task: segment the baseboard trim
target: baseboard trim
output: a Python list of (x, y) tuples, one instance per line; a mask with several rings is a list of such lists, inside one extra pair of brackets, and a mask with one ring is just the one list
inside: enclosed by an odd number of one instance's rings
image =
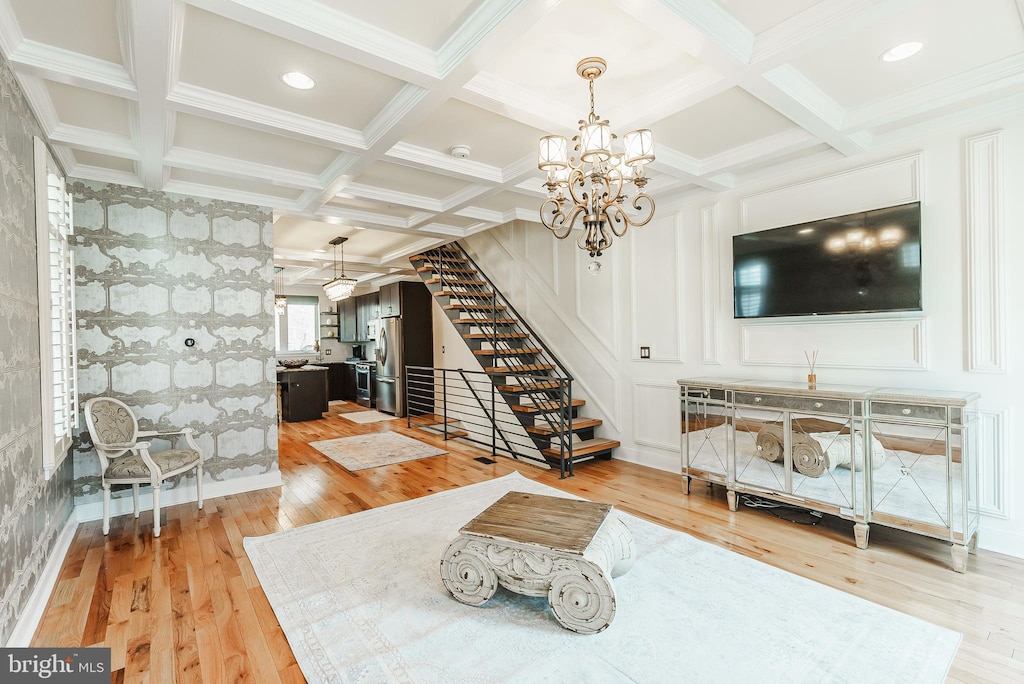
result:
[[(283, 484), (280, 471), (276, 470), (270, 473), (216, 482), (204, 482), (204, 501), (218, 497), (279, 486)], [(193, 484), (161, 492), (161, 508), (196, 501), (196, 489)], [(78, 522), (88, 522), (102, 519), (102, 500), (76, 505), (75, 512)], [(128, 495), (111, 499), (110, 514), (111, 518), (121, 515), (134, 513), (132, 497)], [(152, 492), (147, 486), (140, 494), (140, 510), (153, 510)]]
[(619, 447), (614, 450), (612, 458), (664, 471), (681, 473), (679, 454), (656, 453), (651, 451), (627, 447)]
[(14, 628), (6, 644), (8, 648), (28, 647), (41, 619), (53, 590), (57, 582), (62, 565), (77, 531), (79, 523), (73, 510), (59, 535), (55, 544), (32, 591), (24, 611), (15, 624)]
[(978, 548), (1018, 558), (1024, 558), (1024, 535), (1011, 531), (992, 529), (988, 529), (983, 517), (978, 535)]

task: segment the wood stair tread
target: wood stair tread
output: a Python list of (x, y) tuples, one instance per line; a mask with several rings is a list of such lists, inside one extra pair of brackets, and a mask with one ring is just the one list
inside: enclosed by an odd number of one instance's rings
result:
[(469, 318), (452, 319), (453, 324), (458, 325), (491, 325), (495, 324), (502, 325), (510, 325), (518, 323), (518, 319), (510, 318), (499, 318), (495, 319), (489, 318), (481, 318), (477, 319)]
[[(603, 424), (602, 419), (584, 418), (578, 418), (572, 420), (572, 432), (595, 428)], [(546, 425), (539, 425), (529, 426), (525, 428), (528, 433), (540, 436), (551, 436), (555, 434), (560, 434), (562, 431), (556, 428), (560, 426), (554, 426)]]
[[(573, 458), (577, 459), (581, 457), (590, 455), (616, 448), (622, 445), (619, 441), (602, 438), (595, 438), (590, 440), (584, 440), (573, 445)], [(561, 451), (557, 448), (548, 448), (541, 451), (545, 457), (556, 459), (561, 458)]]
[(492, 298), (496, 295), (492, 292), (461, 292), (446, 290), (433, 293), (433, 296), (437, 297), (441, 297), (445, 296), (450, 297), (461, 297), (479, 299), (487, 299)]
[[(560, 402), (552, 401), (543, 401), (530, 404), (511, 406), (512, 410), (519, 413), (537, 413), (557, 411), (561, 407)], [(579, 407), (585, 405), (585, 400), (580, 399), (576, 399), (571, 402), (571, 407)]]
[(502, 311), (507, 308), (501, 305), (481, 304), (450, 303), (442, 307), (445, 310), (472, 310), (495, 311)]
[(429, 261), (440, 262), (461, 263), (463, 264), (468, 263), (468, 260), (459, 256), (452, 254), (435, 255), (425, 254), (419, 254), (408, 257), (410, 261)]
[(562, 387), (562, 384), (556, 381), (542, 381), (525, 385), (498, 385), (497, 389), (501, 392), (513, 394), (519, 394), (529, 392), (552, 390), (556, 390)]
[(410, 422), (422, 427), (425, 427), (437, 425), (442, 425), (446, 422), (450, 424), (457, 423), (460, 421), (454, 418), (448, 418), (447, 422), (443, 416), (435, 414), (421, 414), (423, 415), (413, 416), (409, 418)]
[(461, 336), (465, 339), (476, 339), (485, 340), (496, 339), (500, 340), (513, 339), (525, 339), (529, 337), (529, 333), (519, 332), (508, 332), (495, 334), (485, 333), (465, 333)]
[(518, 366), (504, 366), (486, 367), (485, 370), (487, 373), (498, 374), (515, 374), (551, 370), (555, 370), (554, 364), (527, 364)]
[[(454, 279), (444, 278), (443, 281), (445, 285), (462, 286), (485, 286), (487, 285), (486, 281), (469, 279)], [(442, 278), (438, 276), (433, 277), (425, 280), (425, 284), (442, 284)]]
[[(443, 269), (446, 273), (474, 274), (477, 272), (473, 269), (460, 268), (452, 267), (447, 267)], [(417, 273), (429, 272), (433, 272), (438, 270), (434, 265), (427, 265), (416, 268)]]
[(481, 356), (505, 356), (528, 355), (534, 355), (542, 353), (543, 350), (539, 348), (520, 348), (516, 349), (500, 349), (496, 350), (492, 349), (488, 349), (474, 350), (474, 355)]

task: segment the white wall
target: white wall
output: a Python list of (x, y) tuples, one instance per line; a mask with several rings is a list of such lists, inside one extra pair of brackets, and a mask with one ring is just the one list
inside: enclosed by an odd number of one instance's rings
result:
[[(1024, 557), (1024, 511), (1014, 503), (1024, 498), (1024, 470), (1014, 455), (1024, 436), (1013, 418), (1024, 413), (1023, 318), (1009, 293), (1024, 291), (1024, 273), (1012, 255), (1024, 253), (1024, 200), (1017, 188), (1024, 187), (1024, 117), (1018, 115), (943, 131), (914, 141), (759, 181), (729, 192), (708, 194), (670, 211), (659, 207), (657, 220), (617, 241), (602, 259), (604, 269), (595, 277), (585, 270), (590, 258), (570, 240), (556, 241), (541, 225), (517, 221), (466, 240), (476, 259), (577, 378), (575, 393), (589, 400), (584, 414), (605, 420), (599, 434), (622, 441), (616, 457), (668, 470), (679, 470), (678, 379), (713, 375), (736, 378), (798, 380), (806, 378), (804, 349), (819, 349), (818, 382), (974, 391), (981, 393), (983, 523), (978, 543), (986, 548)], [(906, 314), (840, 316), (737, 321), (732, 318), (731, 238), (735, 234), (917, 200), (922, 201), (923, 312)], [(651, 360), (639, 360), (639, 346), (651, 346)]]

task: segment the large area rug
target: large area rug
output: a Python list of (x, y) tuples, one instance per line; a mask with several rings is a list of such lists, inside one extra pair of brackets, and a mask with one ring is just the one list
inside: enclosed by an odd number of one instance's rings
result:
[(336, 413), (340, 417), (353, 422), (361, 424), (397, 419), (392, 415), (373, 410), (371, 411), (352, 411), (344, 413)]
[(618, 608), (612, 625), (599, 635), (583, 636), (563, 629), (554, 621), (545, 599), (520, 596), (501, 589), (482, 607), (469, 607), (451, 598), (440, 581), (438, 561), (459, 528), (509, 490), (568, 496), (515, 474), (505, 477), (266, 536), (243, 540), (246, 550), (304, 675), (312, 682), (669, 682), (942, 682), (958, 647), (961, 635), (618, 511), (636, 539), (637, 559), (630, 572), (614, 580)]
[(393, 432), (384, 432), (310, 442), (309, 444), (326, 456), (351, 471), (377, 467), (448, 453), (447, 452), (415, 439)]

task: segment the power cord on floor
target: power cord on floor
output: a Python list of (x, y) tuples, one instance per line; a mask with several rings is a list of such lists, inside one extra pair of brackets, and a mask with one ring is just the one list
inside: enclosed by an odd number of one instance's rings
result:
[(742, 505), (752, 508), (764, 509), (781, 519), (798, 524), (815, 526), (822, 520), (822, 513), (792, 505), (782, 503), (751, 494), (740, 494)]

